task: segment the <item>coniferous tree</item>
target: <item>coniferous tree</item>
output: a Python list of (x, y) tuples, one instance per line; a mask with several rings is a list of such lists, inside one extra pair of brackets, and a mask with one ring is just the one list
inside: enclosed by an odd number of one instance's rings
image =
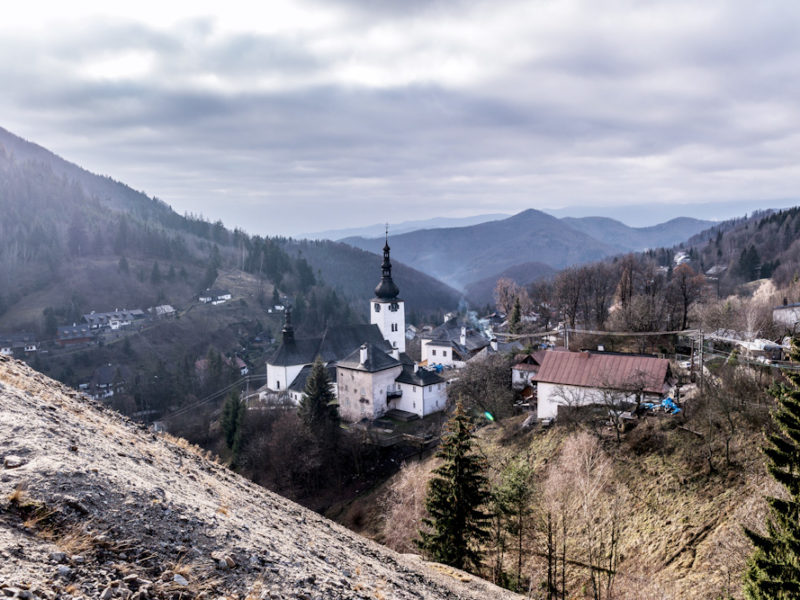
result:
[(434, 476), (430, 482), (425, 504), (428, 516), (422, 520), (427, 529), (420, 530), (420, 539), (415, 542), (430, 559), (462, 569), (471, 568), (475, 570), (480, 567), (482, 551), (479, 545), (489, 537), (489, 516), (482, 508), (491, 500), (485, 471), (487, 467), (485, 460), (472, 452), (472, 422), (459, 400), (454, 414), (448, 423), (438, 456), (445, 462), (434, 471)]
[(228, 448), (233, 449), (237, 437), (237, 433), (240, 428), (241, 421), (243, 420), (243, 414), (245, 409), (244, 404), (240, 399), (238, 391), (234, 390), (228, 396), (223, 407), (222, 418), (222, 428)]
[[(786, 600), (800, 597), (800, 372), (787, 371), (788, 385), (782, 383), (776, 391), (778, 406), (773, 415), (773, 420), (779, 431), (768, 435), (764, 451), (767, 457), (767, 470), (786, 490), (786, 498), (768, 497), (769, 515), (766, 526), (766, 531), (763, 535), (746, 528), (745, 533), (756, 548), (748, 561), (748, 567), (745, 573), (745, 596), (751, 600)], [(800, 361), (800, 342), (796, 337), (793, 341), (791, 356), (795, 362)]]
[(157, 285), (161, 283), (161, 274), (159, 265), (157, 261), (153, 263), (150, 277), (150, 281), (153, 285)]
[(339, 420), (338, 407), (336, 403), (336, 398), (331, 388), (331, 382), (325, 366), (320, 357), (317, 357), (307, 380), (299, 408), (299, 415), (311, 432), (319, 438), (331, 441), (338, 431), (339, 427)]
[(518, 295), (515, 299), (512, 310), (509, 320), (509, 331), (512, 333), (518, 333), (520, 329), (521, 323), (521, 303)]

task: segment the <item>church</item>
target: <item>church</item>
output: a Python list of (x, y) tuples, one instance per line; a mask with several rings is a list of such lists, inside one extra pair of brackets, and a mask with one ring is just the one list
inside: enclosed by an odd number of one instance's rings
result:
[(340, 417), (345, 421), (354, 422), (364, 419), (373, 420), (391, 411), (398, 411), (421, 417), (444, 409), (446, 402), (445, 381), (435, 373), (417, 365), (405, 352), (405, 303), (399, 296), (399, 289), (392, 279), (390, 253), (387, 236), (381, 268), (381, 277), (369, 306), (370, 324), (329, 327), (317, 338), (296, 338), (291, 321), (291, 308), (286, 309), (281, 344), (267, 363), (267, 381), (265, 393), (271, 395), (284, 395), (295, 403), (299, 403), (314, 361), (318, 356), (326, 364), (339, 404)]

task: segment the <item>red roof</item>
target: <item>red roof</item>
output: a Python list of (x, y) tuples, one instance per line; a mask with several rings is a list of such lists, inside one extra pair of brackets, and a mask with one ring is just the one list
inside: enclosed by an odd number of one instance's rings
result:
[(643, 356), (582, 352), (548, 352), (545, 355), (538, 373), (534, 378), (537, 382), (608, 389), (624, 389), (638, 386), (642, 383), (644, 391), (659, 394), (663, 392), (664, 384), (669, 374), (669, 360)]

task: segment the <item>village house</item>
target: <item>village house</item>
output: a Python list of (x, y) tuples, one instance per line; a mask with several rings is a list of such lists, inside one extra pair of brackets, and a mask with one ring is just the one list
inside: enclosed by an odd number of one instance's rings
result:
[(38, 351), (38, 345), (35, 334), (23, 332), (22, 333), (4, 334), (0, 334), (0, 355), (21, 357), (28, 354), (34, 353)]
[(774, 323), (783, 325), (794, 333), (795, 332), (795, 328), (800, 321), (800, 303), (796, 303), (790, 304), (785, 302), (784, 304), (773, 308), (772, 314)]
[(79, 345), (93, 343), (95, 338), (88, 324), (78, 324), (74, 323), (70, 326), (59, 326), (57, 329), (56, 343), (61, 346)]
[(344, 420), (353, 421), (376, 418), (391, 410), (397, 410), (421, 417), (445, 408), (445, 382), (438, 375), (418, 367), (405, 353), (406, 334), (404, 301), (399, 298), (399, 291), (391, 276), (388, 240), (384, 248), (381, 279), (370, 302), (370, 325), (328, 327), (319, 338), (296, 338), (291, 321), (291, 310), (287, 306), (281, 344), (267, 363), (267, 384), (257, 392), (259, 399), (264, 401), (286, 397), (296, 403), (300, 402), (313, 363), (318, 356), (324, 362), (331, 375), (332, 389), (338, 398), (340, 414)]
[(140, 309), (126, 310), (128, 309), (116, 310), (109, 312), (98, 313), (94, 311), (88, 314), (83, 314), (83, 319), (87, 324), (91, 330), (111, 330), (115, 331), (121, 329), (128, 328), (137, 321), (145, 320), (146, 314)]
[(165, 305), (160, 305), (149, 308), (148, 311), (154, 319), (163, 319), (174, 318), (177, 313), (176, 309), (172, 306), (168, 304), (163, 304)]
[(128, 381), (132, 379), (132, 372), (128, 367), (122, 366), (115, 366), (109, 363), (100, 367), (95, 370), (89, 383), (81, 385), (80, 388), (86, 391), (94, 400), (106, 400), (111, 398), (124, 392), (126, 388)]
[(668, 360), (646, 356), (584, 351), (580, 352), (545, 351), (537, 373), (533, 380), (537, 385), (537, 418), (542, 419), (553, 419), (558, 416), (559, 408), (566, 406), (573, 408), (581, 406), (632, 403), (639, 401), (658, 401), (668, 394), (672, 384), (672, 376)]
[(208, 289), (200, 294), (198, 298), (200, 302), (205, 304), (210, 303), (213, 305), (218, 305), (224, 303), (232, 298), (230, 291), (223, 289)]
[(340, 415), (345, 421), (373, 420), (393, 411), (421, 417), (443, 410), (446, 403), (445, 381), (435, 373), (410, 362), (401, 362), (374, 345), (365, 344), (345, 359), (337, 362), (336, 371)]
[(473, 329), (464, 325), (460, 325), (457, 318), (452, 317), (429, 333), (423, 333), (421, 337), (421, 361), (422, 365), (463, 368), (468, 360), (490, 345), (490, 341), (487, 337)]
[(517, 354), (514, 358), (515, 363), (512, 367), (512, 389), (519, 393), (522, 399), (527, 402), (533, 401), (536, 397), (537, 385), (535, 378), (541, 366), (546, 350), (537, 350), (536, 352), (525, 354)]

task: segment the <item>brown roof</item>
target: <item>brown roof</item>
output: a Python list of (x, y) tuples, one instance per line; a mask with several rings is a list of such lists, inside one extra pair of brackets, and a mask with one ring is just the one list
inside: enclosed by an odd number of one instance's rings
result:
[(536, 371), (540, 366), (536, 364), (522, 363), (518, 363), (511, 368), (521, 371)]
[(641, 356), (583, 352), (546, 352), (538, 373), (535, 377), (536, 382), (610, 389), (624, 389), (637, 386), (641, 380), (645, 392), (661, 393), (665, 382), (669, 375), (669, 361), (665, 359)]

